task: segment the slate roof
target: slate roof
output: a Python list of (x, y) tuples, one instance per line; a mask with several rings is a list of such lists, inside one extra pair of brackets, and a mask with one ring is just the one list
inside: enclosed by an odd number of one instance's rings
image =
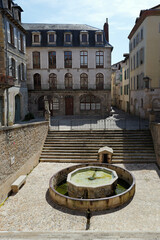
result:
[[(105, 38), (105, 34), (103, 32), (103, 36), (104, 42), (100, 45), (96, 45), (95, 38), (95, 32), (98, 31), (103, 31), (103, 30), (88, 25), (82, 24), (33, 24), (35, 23), (31, 24), (24, 23), (22, 25), (27, 32), (27, 37), (26, 46), (28, 47), (32, 46), (32, 32), (35, 31), (39, 31), (41, 34), (41, 44), (35, 47), (41, 47), (52, 46), (50, 43), (48, 46), (47, 36), (47, 32), (50, 31), (55, 31), (57, 36), (56, 47), (81, 47), (80, 42), (80, 32), (83, 31), (87, 31), (89, 35), (89, 44), (85, 46), (88, 47), (95, 47), (100, 46), (98, 47), (103, 47), (107, 46), (112, 47), (106, 40)], [(72, 45), (66, 46), (64, 44), (64, 33), (68, 31), (72, 33)], [(54, 44), (53, 47), (55, 47)], [(83, 47), (85, 47), (84, 44)]]
[(3, 0), (0, 0), (0, 8), (3, 8), (2, 1)]

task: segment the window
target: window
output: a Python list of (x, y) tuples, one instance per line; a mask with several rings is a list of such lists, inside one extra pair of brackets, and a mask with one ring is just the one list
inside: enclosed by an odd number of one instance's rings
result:
[(94, 96), (95, 95), (87, 95), (83, 96), (80, 100), (80, 110), (86, 111), (95, 110), (100, 110), (101, 108), (101, 103), (99, 98)]
[(141, 48), (139, 52), (140, 64), (143, 64), (144, 62), (144, 48)]
[(57, 75), (53, 73), (49, 75), (49, 86), (50, 90), (57, 89)]
[(65, 33), (64, 36), (64, 43), (67, 44), (71, 44), (72, 42), (72, 34), (70, 33)]
[(140, 35), (142, 41), (143, 39), (143, 27), (141, 30), (141, 37)]
[(80, 67), (83, 68), (87, 68), (88, 66), (88, 52), (86, 51), (81, 51), (80, 54)]
[(136, 56), (136, 67), (139, 67), (139, 51), (137, 51)]
[(56, 68), (56, 53), (57, 52), (53, 51), (48, 53), (49, 57), (49, 68)]
[(87, 34), (82, 34), (82, 42), (85, 43), (87, 42)]
[(89, 36), (87, 31), (81, 31), (80, 34), (80, 43), (83, 45), (87, 45), (89, 42)]
[(51, 44), (56, 44), (56, 32), (52, 31), (49, 31), (48, 34), (48, 43)]
[(66, 73), (68, 74), (65, 74), (65, 89), (72, 89), (72, 75), (70, 73)]
[(143, 99), (141, 99), (141, 108), (143, 108)]
[(39, 97), (38, 102), (38, 111), (44, 111), (45, 108), (44, 103), (44, 96), (40, 96), (42, 97)]
[(9, 23), (10, 33), (10, 42), (13, 46), (14, 44), (14, 29), (12, 25), (10, 24)]
[(55, 97), (53, 99), (53, 110), (59, 110), (59, 99)]
[(97, 51), (96, 54), (96, 67), (99, 68), (103, 68), (104, 62), (104, 53), (101, 51)]
[(40, 32), (32, 32), (32, 44), (39, 45), (41, 41), (41, 36)]
[(102, 34), (97, 34), (97, 42), (102, 42)]
[(33, 66), (34, 70), (35, 68), (39, 69), (40, 67), (40, 52), (33, 52)]
[(8, 0), (8, 9), (11, 10), (11, 0)]
[(104, 89), (104, 77), (102, 73), (98, 73), (97, 75), (96, 73), (96, 88), (97, 90), (101, 90)]
[(80, 86), (82, 90), (88, 89), (88, 75), (84, 73), (83, 72), (80, 76)]
[(23, 53), (24, 51), (24, 37), (21, 33), (20, 35), (20, 49)]
[(16, 78), (16, 64), (14, 59), (12, 57), (11, 60), (11, 74), (13, 78)]
[(34, 89), (36, 90), (40, 90), (41, 88), (41, 78), (40, 74), (36, 73), (35, 75), (34, 73)]
[(25, 70), (24, 65), (25, 64), (21, 63), (21, 80), (25, 80)]
[(64, 67), (67, 68), (72, 68), (72, 52), (70, 51), (65, 51), (64, 54)]

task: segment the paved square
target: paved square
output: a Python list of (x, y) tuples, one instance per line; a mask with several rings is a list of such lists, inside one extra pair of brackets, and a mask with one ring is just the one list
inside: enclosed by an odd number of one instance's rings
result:
[[(56, 172), (61, 169), (73, 165), (66, 163), (41, 163), (28, 175), (26, 183), (16, 195), (10, 196), (3, 206), (0, 209), (0, 231), (21, 231), (25, 232), (29, 231), (40, 232), (85, 231), (87, 222), (86, 213), (77, 212), (64, 208), (52, 203), (48, 193), (49, 181), (50, 177)], [(89, 231), (101, 231), (114, 232), (118, 231), (123, 232), (152, 232), (156, 233), (160, 230), (160, 181), (159, 176), (160, 172), (155, 164), (127, 164), (125, 165), (118, 165), (126, 168), (133, 173), (136, 179), (136, 192), (132, 201), (126, 206), (111, 211), (97, 212), (91, 214), (90, 225)]]

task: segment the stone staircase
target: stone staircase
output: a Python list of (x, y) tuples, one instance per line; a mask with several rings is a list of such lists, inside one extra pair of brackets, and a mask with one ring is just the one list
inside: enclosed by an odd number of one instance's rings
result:
[(105, 131), (49, 131), (48, 135), (45, 142), (40, 158), (40, 162), (70, 162), (74, 163), (93, 162), (98, 162), (98, 151), (100, 147), (107, 146), (113, 148), (113, 152), (112, 163), (156, 163), (156, 158), (151, 135), (149, 131), (150, 130), (107, 130)]

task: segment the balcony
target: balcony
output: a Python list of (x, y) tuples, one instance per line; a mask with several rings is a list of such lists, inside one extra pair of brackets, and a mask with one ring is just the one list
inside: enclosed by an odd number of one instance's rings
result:
[(0, 88), (4, 89), (9, 88), (14, 86), (14, 81), (13, 77), (4, 75), (1, 74), (0, 77)]

